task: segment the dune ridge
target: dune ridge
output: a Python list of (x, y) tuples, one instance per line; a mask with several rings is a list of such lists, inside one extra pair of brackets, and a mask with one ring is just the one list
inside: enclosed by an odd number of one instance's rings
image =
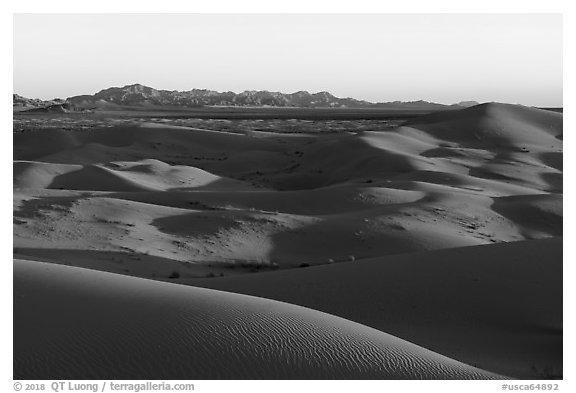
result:
[(181, 286), (38, 262), (15, 260), (15, 324), (23, 328), (15, 330), (15, 355), (14, 378), (71, 379), (173, 379), (332, 379), (336, 378), (365, 379), (495, 379), (502, 377), (460, 363), (379, 331), (330, 315), (292, 305), (247, 296), (204, 289)]
[(562, 238), (543, 239), (482, 246), (457, 248), (376, 258), (367, 260), (255, 275), (225, 277), (216, 279), (179, 280), (180, 283), (269, 298), (318, 310), (343, 317), (389, 333), (455, 359), (501, 374), (519, 378), (538, 379), (562, 375)]

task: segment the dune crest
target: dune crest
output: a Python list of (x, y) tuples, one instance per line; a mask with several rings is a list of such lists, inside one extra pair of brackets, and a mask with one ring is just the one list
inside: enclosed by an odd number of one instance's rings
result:
[(370, 326), (456, 359), (504, 375), (520, 378), (537, 379), (562, 376), (562, 238), (546, 239), (499, 244), (489, 246), (467, 247), (398, 255), (353, 262), (320, 266), (312, 268), (244, 276), (233, 276), (214, 279), (179, 280), (181, 283), (262, 297), (300, 305), (332, 314)]
[(251, 379), (283, 379), (290, 378), (311, 379), (496, 379), (501, 377), (460, 363), (376, 330), (320, 312), (274, 301), (204, 289), (180, 286), (39, 262), (16, 260), (14, 264), (15, 284), (15, 324), (23, 328), (15, 330), (15, 354), (14, 378), (73, 379)]

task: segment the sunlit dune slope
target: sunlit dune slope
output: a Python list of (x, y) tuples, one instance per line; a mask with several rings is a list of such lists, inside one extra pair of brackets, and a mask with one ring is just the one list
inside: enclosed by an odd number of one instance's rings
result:
[(393, 131), (309, 135), (262, 133), (230, 133), (152, 123), (77, 131), (48, 129), (14, 134), (14, 224), (14, 246), (18, 254), (80, 266), (151, 278), (184, 277), (245, 273), (253, 269), (284, 269), (420, 251), (562, 236), (562, 140), (562, 115), (533, 108), (494, 103), (420, 117)]

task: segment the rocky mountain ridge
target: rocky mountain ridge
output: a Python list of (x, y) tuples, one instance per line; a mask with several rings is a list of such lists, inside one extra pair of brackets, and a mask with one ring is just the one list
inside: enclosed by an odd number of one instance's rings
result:
[(110, 106), (166, 106), (189, 107), (216, 106), (255, 107), (333, 108), (389, 108), (404, 107), (418, 109), (437, 109), (448, 108), (453, 106), (422, 101), (404, 102), (397, 101), (384, 103), (373, 103), (352, 98), (339, 98), (326, 91), (314, 93), (303, 91), (288, 93), (249, 90), (239, 93), (235, 93), (230, 91), (222, 92), (204, 89), (194, 89), (186, 91), (178, 91), (160, 90), (139, 84), (135, 84), (122, 87), (111, 87), (92, 95), (82, 95), (70, 97), (65, 100), (57, 99), (49, 101), (30, 99), (14, 94), (13, 99), (13, 106), (24, 110), (66, 104), (71, 108), (92, 109)]

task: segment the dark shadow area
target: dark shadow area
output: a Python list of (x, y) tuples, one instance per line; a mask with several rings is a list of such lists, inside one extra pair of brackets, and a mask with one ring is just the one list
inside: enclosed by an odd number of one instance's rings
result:
[[(555, 194), (544, 194), (542, 195), (524, 195), (494, 198), (494, 202), (491, 207), (495, 211), (513, 222), (521, 228), (524, 236), (532, 239), (535, 233), (540, 238), (546, 236), (558, 237), (563, 235), (563, 223), (562, 210), (563, 196)], [(545, 206), (547, 203), (555, 204), (560, 207), (560, 212), (556, 213), (549, 211), (539, 205)]]
[(56, 176), (48, 187), (50, 189), (62, 189), (88, 191), (114, 191), (118, 192), (125, 191), (137, 192), (142, 191), (149, 191), (150, 188), (132, 181), (110, 172), (103, 168), (93, 165), (85, 166), (81, 169), (76, 171), (66, 173)]
[[(190, 280), (188, 284), (272, 299), (307, 307), (358, 322), (417, 344), (468, 364), (505, 375), (529, 379), (549, 378), (562, 374), (562, 282), (563, 238), (553, 238), (540, 240), (515, 242), (440, 250), (389, 256), (382, 258), (312, 267), (252, 276), (226, 277), (218, 281)], [(555, 371), (544, 376), (546, 369)]]
[(546, 152), (539, 155), (542, 160), (546, 165), (558, 170), (563, 171), (563, 152)]
[(169, 280), (189, 278), (198, 278), (209, 277), (210, 273), (216, 276), (223, 270), (213, 266), (169, 259), (128, 250), (124, 252), (118, 251), (86, 250), (43, 248), (19, 248), (13, 250), (14, 258), (35, 260), (57, 264), (72, 266), (107, 272), (157, 280)]
[(541, 175), (544, 181), (547, 182), (550, 188), (546, 191), (556, 194), (563, 194), (563, 173), (542, 173)]
[(365, 181), (369, 178), (373, 181), (391, 179), (399, 174), (408, 173), (417, 169), (411, 157), (403, 154), (378, 148), (353, 135), (345, 135), (319, 141), (315, 144), (306, 147), (298, 166), (290, 173), (281, 173), (274, 176), (264, 177), (265, 181), (276, 189), (281, 190), (300, 190), (315, 189), (341, 183), (353, 181)]

